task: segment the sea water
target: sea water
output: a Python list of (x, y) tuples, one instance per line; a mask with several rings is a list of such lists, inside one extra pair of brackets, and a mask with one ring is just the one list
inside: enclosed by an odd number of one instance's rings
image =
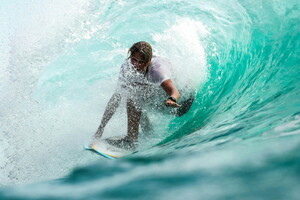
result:
[[(295, 0), (286, 1), (268, 0), (247, 1), (243, 0), (216, 1), (155, 0), (144, 1), (130, 0), (43, 0), (12, 0), (0, 2), (0, 93), (0, 199), (299, 199), (300, 181), (300, 87), (300, 46), (300, 2)], [(148, 114), (154, 128), (154, 132), (146, 137), (141, 134), (139, 151), (127, 157), (112, 161), (83, 150), (83, 146), (89, 143), (99, 124), (106, 105), (116, 86), (120, 66), (127, 55), (128, 48), (134, 43), (143, 40), (152, 44), (155, 54), (168, 58), (172, 63), (177, 76), (175, 83), (184, 96), (188, 90), (196, 91), (195, 101), (187, 114), (181, 117), (165, 116), (154, 110)], [(123, 102), (105, 130), (104, 137), (126, 134), (126, 109)]]

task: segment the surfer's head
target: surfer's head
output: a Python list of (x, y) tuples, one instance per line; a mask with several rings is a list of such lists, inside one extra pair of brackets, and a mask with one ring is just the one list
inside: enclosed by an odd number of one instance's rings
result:
[(142, 41), (139, 42), (135, 43), (130, 47), (130, 48), (128, 52), (131, 62), (136, 69), (141, 72), (146, 72), (149, 65), (150, 65), (152, 57), (152, 48), (150, 44), (146, 42)]

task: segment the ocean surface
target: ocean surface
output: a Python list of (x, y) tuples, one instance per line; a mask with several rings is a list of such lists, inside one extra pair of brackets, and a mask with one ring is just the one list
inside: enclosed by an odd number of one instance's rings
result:
[[(0, 6), (0, 199), (146, 199), (198, 199), (213, 200), (220, 199), (253, 200), (277, 199), (292, 200), (300, 199), (300, 21), (300, 1), (258, 0), (150, 0), (146, 1), (130, 0), (8, 0), (1, 0)], [(127, 55), (128, 48), (134, 43), (141, 40), (148, 41), (153, 47), (155, 54), (168, 58), (172, 63), (177, 75), (175, 84), (181, 90), (183, 98), (191, 90), (196, 92), (196, 98), (189, 112), (181, 117), (168, 116), (156, 110), (149, 111), (149, 118), (155, 130), (150, 135), (140, 134), (139, 151), (123, 159), (111, 160), (105, 159), (83, 149), (84, 145), (89, 143), (99, 124), (106, 105), (116, 86), (120, 66)], [(104, 137), (126, 134), (126, 111), (124, 101), (104, 131)]]

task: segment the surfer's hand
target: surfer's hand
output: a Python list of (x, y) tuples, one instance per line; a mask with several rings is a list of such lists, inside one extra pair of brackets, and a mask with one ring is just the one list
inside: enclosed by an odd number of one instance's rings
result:
[(182, 106), (178, 104), (170, 99), (168, 99), (165, 103), (166, 106), (171, 107), (180, 107)]

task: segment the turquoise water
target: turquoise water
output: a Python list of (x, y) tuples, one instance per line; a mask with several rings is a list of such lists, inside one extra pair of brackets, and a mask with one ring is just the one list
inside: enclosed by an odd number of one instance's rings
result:
[[(299, 1), (211, 1), (153, 0), (144, 2), (119, 0), (113, 1), (39, 1), (35, 0), (0, 2), (0, 48), (1, 52), (0, 139), (0, 199), (241, 199), (299, 199), (300, 143), (300, 65), (300, 47)], [(111, 161), (84, 151), (83, 146), (88, 143), (98, 126), (106, 104), (114, 90), (120, 66), (131, 43), (145, 39), (152, 44), (156, 54), (169, 58), (177, 71), (177, 87), (184, 91), (192, 89), (197, 91), (196, 99), (190, 111), (182, 117), (175, 118), (152, 111), (149, 116), (154, 126), (154, 133), (149, 137), (141, 136), (139, 152), (125, 158)], [(126, 134), (126, 110), (122, 105), (106, 129), (105, 136)]]

